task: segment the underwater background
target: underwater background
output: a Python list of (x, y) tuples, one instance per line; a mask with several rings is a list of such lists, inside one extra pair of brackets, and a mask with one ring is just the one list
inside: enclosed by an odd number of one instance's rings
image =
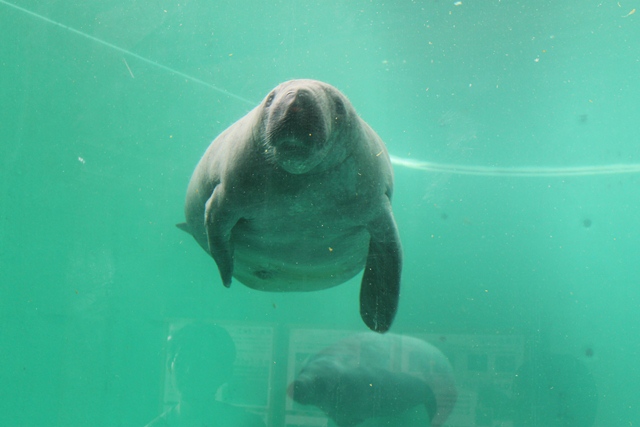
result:
[[(631, 426), (640, 425), (640, 263), (639, 181), (640, 17), (637, 1), (411, 0), (379, 1), (192, 1), (74, 1), (0, 0), (0, 342), (0, 425), (8, 426), (146, 426), (179, 400), (171, 368), (171, 335), (188, 323), (201, 322), (222, 326), (236, 343), (233, 376), (218, 392), (218, 399), (256, 416), (268, 427), (333, 426), (321, 410), (292, 402), (285, 391), (307, 356), (349, 334), (367, 331), (358, 314), (359, 275), (345, 284), (324, 291), (286, 294), (254, 291), (235, 281), (229, 290), (222, 286), (214, 261), (175, 224), (184, 221), (184, 196), (192, 171), (212, 139), (258, 104), (278, 83), (295, 78), (319, 79), (338, 87), (385, 142), (396, 163), (393, 207), (405, 252), (399, 311), (390, 332), (425, 339), (445, 353), (455, 372), (458, 400), (445, 426)], [(218, 425), (235, 425), (221, 416)]]

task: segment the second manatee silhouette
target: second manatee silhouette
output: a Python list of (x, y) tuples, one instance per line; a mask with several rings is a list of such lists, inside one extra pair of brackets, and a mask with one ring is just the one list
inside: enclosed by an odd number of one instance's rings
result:
[(288, 395), (300, 404), (317, 406), (340, 427), (355, 426), (370, 418), (383, 417), (399, 417), (406, 411), (418, 405), (425, 405), (431, 421), (431, 426), (438, 427), (444, 423), (455, 405), (457, 394), (452, 368), (444, 354), (431, 344), (416, 338), (392, 334), (379, 335), (369, 332), (348, 337), (310, 357), (288, 389)]

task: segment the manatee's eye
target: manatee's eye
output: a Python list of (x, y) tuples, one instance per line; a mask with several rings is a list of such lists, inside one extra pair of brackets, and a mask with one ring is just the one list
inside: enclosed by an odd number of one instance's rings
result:
[(272, 103), (276, 95), (275, 91), (274, 91), (270, 93), (265, 102), (265, 107), (269, 107)]

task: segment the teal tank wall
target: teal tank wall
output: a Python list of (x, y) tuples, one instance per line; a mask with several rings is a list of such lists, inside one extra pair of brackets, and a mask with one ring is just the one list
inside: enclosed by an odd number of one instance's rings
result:
[[(0, 339), (0, 424), (7, 426), (130, 426), (189, 425), (290, 427), (309, 426), (472, 426), (628, 426), (640, 424), (639, 308), (638, 266), (640, 149), (638, 138), (640, 54), (638, 15), (630, 2), (476, 1), (219, 1), (77, 2), (0, 0)], [(349, 98), (359, 115), (382, 137), (391, 156), (395, 178), (393, 209), (403, 246), (404, 260), (398, 313), (389, 333), (426, 340), (438, 352), (427, 353), (379, 342), (380, 359), (348, 348), (354, 359), (323, 350), (367, 330), (359, 315), (360, 275), (340, 286), (316, 292), (277, 293), (251, 290), (236, 280), (228, 290), (223, 286), (215, 263), (193, 238), (174, 226), (184, 220), (184, 200), (190, 176), (211, 140), (256, 106), (279, 83), (300, 77), (330, 82)], [(311, 405), (293, 397), (290, 385), (317, 354), (326, 355)], [(408, 396), (416, 402), (404, 405), (391, 396)]]

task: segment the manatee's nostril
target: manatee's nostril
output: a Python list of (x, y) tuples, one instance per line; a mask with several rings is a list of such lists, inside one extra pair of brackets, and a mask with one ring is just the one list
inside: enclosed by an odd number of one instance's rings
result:
[(314, 103), (312, 99), (306, 91), (297, 91), (290, 101), (287, 111), (289, 113), (294, 113), (298, 114), (313, 109)]

